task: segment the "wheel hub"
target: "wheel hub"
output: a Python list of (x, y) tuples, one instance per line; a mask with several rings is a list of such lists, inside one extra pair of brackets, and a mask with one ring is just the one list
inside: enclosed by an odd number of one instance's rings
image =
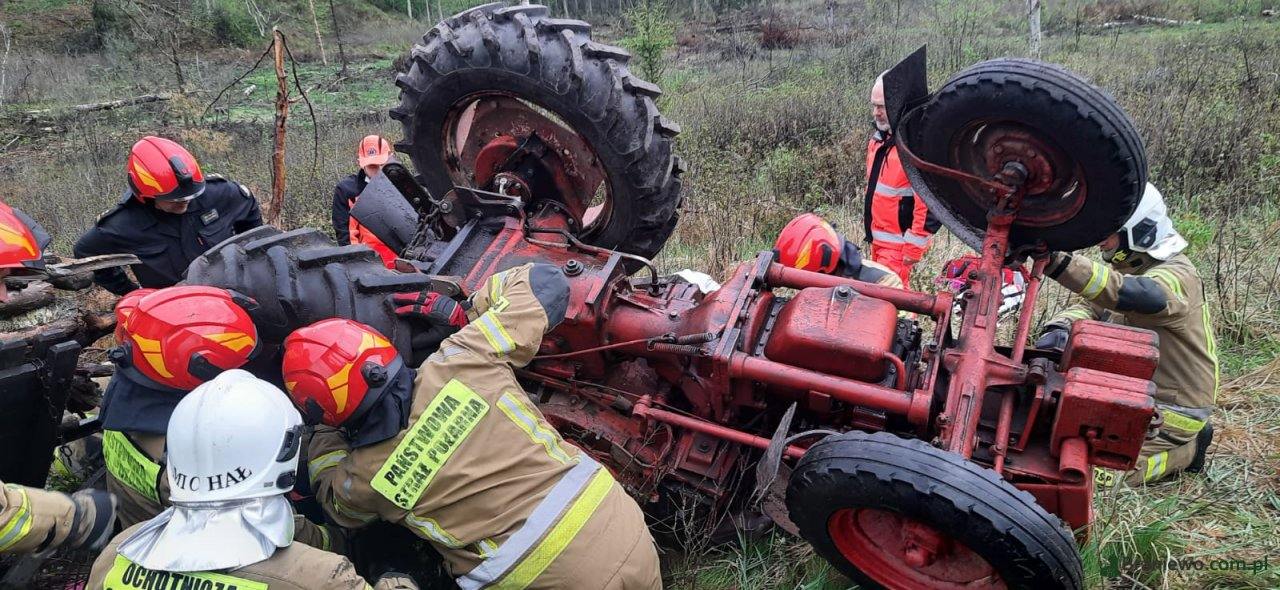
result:
[(962, 543), (927, 524), (891, 511), (871, 508), (848, 508), (834, 512), (828, 523), (828, 531), (834, 543), (843, 556), (861, 571), (887, 588), (905, 590), (923, 589), (986, 590), (1006, 589), (1006, 585), (994, 568), (982, 557)]

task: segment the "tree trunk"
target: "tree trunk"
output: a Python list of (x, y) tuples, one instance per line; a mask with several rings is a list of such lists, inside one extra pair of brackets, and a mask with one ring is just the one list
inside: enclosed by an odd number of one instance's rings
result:
[(327, 57), (323, 42), (315, 4), (315, 0), (308, 0), (309, 7), (313, 23), (313, 27), (318, 48), (324, 65), (328, 66)]
[(413, 19), (412, 0), (406, 0), (406, 9), (408, 18), (411, 20)]
[(336, 40), (338, 45), (341, 68), (339, 75), (345, 76), (348, 64), (337, 19), (336, 11), (332, 0), (328, 0), (329, 7)]
[(1041, 43), (1042, 39), (1041, 24), (1041, 4), (1040, 0), (1027, 0), (1029, 31), (1029, 53), (1032, 58), (1039, 59), (1041, 55)]
[(274, 146), (272, 161), (272, 192), (268, 207), (264, 216), (266, 223), (279, 227), (283, 212), (285, 197), (285, 144), (286, 126), (289, 104), (288, 95), (289, 91), (284, 66), (284, 34), (277, 28), (273, 27), (273, 41), (274, 63), (278, 86), (275, 105)]

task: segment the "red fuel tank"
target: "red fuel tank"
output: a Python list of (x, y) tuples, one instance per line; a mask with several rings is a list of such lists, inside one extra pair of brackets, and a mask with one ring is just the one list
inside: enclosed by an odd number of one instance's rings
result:
[(896, 328), (897, 309), (889, 302), (860, 295), (849, 287), (805, 288), (782, 307), (765, 348), (765, 356), (771, 360), (833, 375), (871, 382), (881, 381), (886, 372), (885, 354), (890, 352)]

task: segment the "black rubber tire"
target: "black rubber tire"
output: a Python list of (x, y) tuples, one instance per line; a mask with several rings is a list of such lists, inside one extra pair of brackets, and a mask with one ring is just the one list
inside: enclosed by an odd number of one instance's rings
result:
[(582, 21), (550, 18), (548, 8), (538, 5), (510, 6), (500, 2), (476, 7), (444, 20), (423, 36), (423, 44), (412, 47), (410, 71), (396, 77), (401, 102), (389, 114), (403, 125), (405, 139), (395, 147), (409, 155), (424, 185), (434, 194), (442, 195), (454, 185), (444, 161), (443, 141), (450, 107), (476, 93), (501, 91), (548, 109), (581, 135), (594, 150), (607, 177), (613, 200), (613, 212), (604, 224), (579, 237), (587, 243), (651, 258), (662, 248), (678, 220), (682, 166), (672, 147), (680, 127), (660, 114), (653, 100), (661, 94), (660, 88), (633, 75), (626, 66), (631, 56), (623, 49), (591, 41), (590, 25)]
[(828, 530), (828, 521), (835, 512), (844, 508), (872, 508), (893, 511), (928, 525), (968, 546), (991, 564), (1010, 588), (1084, 588), (1081, 559), (1071, 534), (1059, 519), (1041, 508), (1029, 493), (1017, 489), (992, 471), (915, 439), (904, 439), (887, 432), (865, 433), (855, 431), (827, 438), (814, 445), (800, 461), (790, 480), (786, 500), (789, 513), (802, 535), (825, 559), (864, 588), (884, 587), (855, 568), (834, 545)]
[[(1027, 59), (999, 59), (982, 62), (955, 74), (927, 103), (909, 130), (908, 143), (916, 154), (927, 161), (944, 164), (950, 160), (948, 150), (953, 138), (972, 122), (1001, 120), (1018, 122), (1053, 140), (1082, 167), (1089, 194), (1082, 208), (1071, 219), (1051, 227), (1027, 227), (1015, 223), (1011, 236), (1012, 244), (1030, 244), (1042, 239), (1050, 250), (1069, 251), (1093, 246), (1117, 231), (1137, 207), (1147, 180), (1147, 161), (1144, 147), (1133, 123), (1109, 95), (1062, 67)], [(986, 226), (987, 211), (963, 195), (956, 180), (925, 175), (934, 195), (956, 194), (948, 208), (961, 222), (978, 229)]]
[(427, 275), (400, 273), (386, 268), (373, 250), (363, 245), (338, 246), (320, 230), (306, 228), (285, 232), (271, 226), (262, 226), (219, 243), (193, 262), (188, 269), (185, 283), (231, 289), (254, 298), (260, 306), (254, 317), (262, 339), (271, 344), (279, 344), (294, 330), (323, 319), (339, 317), (355, 320), (373, 327), (391, 340), (402, 353), (410, 352), (410, 326), (395, 315), (391, 295), (398, 292), (420, 291), (428, 285)]

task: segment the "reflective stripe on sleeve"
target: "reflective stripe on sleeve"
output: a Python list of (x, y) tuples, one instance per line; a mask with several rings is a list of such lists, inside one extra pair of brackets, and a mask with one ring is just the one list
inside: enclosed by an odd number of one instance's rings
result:
[(1163, 475), (1166, 469), (1168, 451), (1163, 451), (1148, 458), (1147, 461), (1146, 471), (1144, 477), (1144, 483), (1158, 478)]
[(564, 474), (544, 499), (538, 504), (522, 526), (484, 562), (456, 580), (462, 590), (475, 590), (496, 584), (502, 588), (523, 588), (535, 579), (564, 549), (594, 512), (614, 484), (612, 476), (589, 456), (581, 454), (577, 465)]
[(536, 444), (542, 446), (548, 455), (553, 459), (562, 463), (569, 463), (572, 459), (562, 448), (556, 435), (540, 423), (537, 415), (516, 396), (508, 392), (503, 394), (498, 401), (498, 407), (505, 414)]
[(508, 307), (509, 302), (503, 294), (503, 284), (505, 280), (505, 271), (492, 275), (489, 281), (489, 289), (490, 309), (499, 312), (503, 311)]
[(454, 549), (463, 547), (465, 544), (445, 529), (435, 520), (431, 518), (420, 518), (412, 513), (408, 513), (405, 518), (405, 522), (415, 530), (421, 533), (419, 536), (435, 542), (446, 547)]
[(337, 466), (343, 460), (348, 457), (349, 453), (344, 450), (337, 450), (325, 454), (310, 460), (308, 463), (308, 472), (310, 484), (314, 485), (319, 475), (326, 470)]
[(1090, 278), (1080, 293), (1085, 299), (1092, 300), (1096, 298), (1101, 294), (1105, 287), (1109, 278), (1110, 271), (1109, 267), (1100, 263), (1091, 261), (1092, 268)]
[(12, 516), (0, 531), (0, 551), (6, 550), (20, 541), (29, 533), (32, 523), (30, 504), (26, 491), (19, 485), (5, 486), (19, 493), (21, 497), (21, 504)]
[(507, 354), (515, 350), (516, 346), (514, 341), (491, 309), (479, 317), (476, 323), (478, 324), (482, 333), (493, 348), (498, 354)]
[(881, 182), (877, 182), (875, 188), (875, 193), (885, 196), (912, 196), (915, 194), (911, 186), (909, 186), (899, 188), (888, 185)]
[(1157, 268), (1147, 272), (1146, 276), (1164, 283), (1174, 295), (1180, 299), (1185, 299), (1185, 294), (1180, 280), (1169, 270)]

